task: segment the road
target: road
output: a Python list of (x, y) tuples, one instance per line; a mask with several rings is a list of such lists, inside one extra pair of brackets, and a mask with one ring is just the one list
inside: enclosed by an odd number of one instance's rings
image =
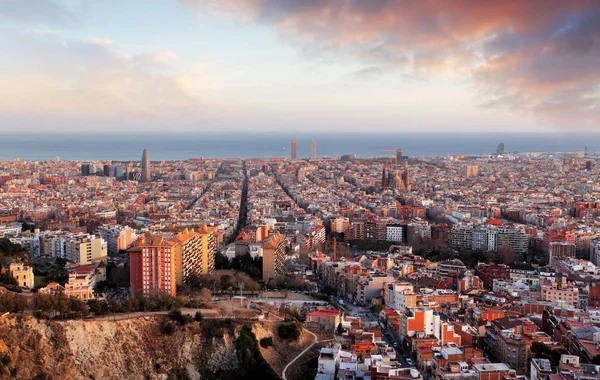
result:
[(310, 345), (293, 359), (293, 360), (288, 363), (282, 372), (282, 376), (283, 380), (287, 380), (286, 372), (291, 365), (302, 356), (315, 345), (318, 341), (318, 339), (316, 335), (310, 331), (306, 329), (302, 329), (306, 332), (310, 334), (314, 337), (314, 342)]

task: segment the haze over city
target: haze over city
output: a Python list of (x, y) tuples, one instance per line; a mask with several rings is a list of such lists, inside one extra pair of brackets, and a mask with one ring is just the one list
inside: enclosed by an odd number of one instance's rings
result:
[(305, 1), (230, 0), (216, 1), (187, 0), (173, 1), (1, 0), (0, 5), (0, 39), (2, 87), (0, 91), (0, 131), (16, 131), (256, 131), (446, 131), (597, 131), (599, 118), (598, 87), (600, 80), (600, 4), (595, 1), (516, 1), (454, 2), (424, 1), (414, 2), (345, 0)]

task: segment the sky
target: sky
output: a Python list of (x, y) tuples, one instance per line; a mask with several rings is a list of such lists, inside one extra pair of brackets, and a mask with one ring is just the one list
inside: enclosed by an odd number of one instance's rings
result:
[(457, 131), (472, 132), (600, 132), (600, 2), (569, 0), (524, 1), (416, 0), (0, 0), (0, 132), (211, 132), (401, 132)]

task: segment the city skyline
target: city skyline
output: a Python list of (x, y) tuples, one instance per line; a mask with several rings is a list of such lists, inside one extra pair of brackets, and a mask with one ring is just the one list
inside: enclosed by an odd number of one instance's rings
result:
[(451, 7), (441, 7), (433, 0), (410, 5), (386, 1), (373, 2), (347, 1), (280, 2), (231, 0), (222, 2), (185, 0), (149, 4), (141, 1), (109, 2), (35, 0), (29, 2), (7, 1), (0, 2), (0, 23), (5, 39), (0, 42), (4, 57), (0, 72), (7, 79), (0, 93), (0, 133), (27, 130), (39, 132), (76, 131), (245, 131), (428, 131), (594, 131), (598, 118), (600, 4), (590, 1), (538, 3), (489, 1), (474, 6), (467, 2), (454, 2)]

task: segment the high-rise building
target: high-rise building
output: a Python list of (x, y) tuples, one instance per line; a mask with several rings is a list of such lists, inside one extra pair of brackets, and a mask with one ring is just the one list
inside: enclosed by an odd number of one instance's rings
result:
[(202, 225), (197, 232), (192, 229), (190, 230), (186, 229), (180, 232), (172, 240), (180, 244), (175, 248), (180, 251), (181, 265), (177, 265), (177, 284), (188, 283), (193, 277), (211, 273), (214, 269), (215, 241), (215, 228), (204, 225)]
[(311, 140), (310, 145), (310, 160), (316, 160), (317, 156), (316, 149), (316, 142), (315, 140)]
[(130, 284), (132, 293), (142, 294), (146, 296), (154, 295), (160, 293), (165, 293), (175, 297), (176, 294), (178, 262), (180, 263), (182, 258), (177, 256), (181, 250), (176, 247), (180, 244), (175, 241), (169, 241), (162, 236), (149, 233), (139, 238), (136, 243), (136, 247), (129, 250), (130, 256)]
[(136, 240), (136, 234), (130, 227), (126, 226), (106, 224), (99, 227), (96, 232), (99, 236), (107, 242), (107, 249), (109, 254), (115, 254), (122, 250), (126, 249)]
[(100, 260), (106, 260), (107, 256), (107, 243), (100, 237), (94, 235), (84, 234), (72, 236), (66, 240), (65, 251), (67, 260), (82, 265), (87, 265)]
[(591, 171), (592, 171), (593, 166), (593, 162), (591, 160), (587, 160), (589, 161), (586, 161), (586, 170)]
[(285, 236), (280, 233), (275, 233), (275, 234), (261, 242), (263, 254), (263, 281), (266, 283), (272, 278), (278, 275), (283, 274), (285, 261)]
[(106, 164), (104, 164), (103, 169), (103, 175), (106, 177), (110, 177), (112, 174), (112, 169), (110, 165)]
[(55, 164), (58, 164), (60, 162), (60, 158), (59, 156), (55, 156), (54, 161)]
[(91, 167), (90, 164), (82, 164), (81, 169), (81, 175), (84, 176), (89, 176), (90, 174)]
[(142, 168), (141, 177), (141, 181), (143, 182), (147, 182), (151, 181), (150, 162), (148, 153), (147, 149), (144, 149), (141, 162), (141, 170)]
[(291, 142), (291, 159), (296, 159), (297, 157), (297, 151), (296, 142), (297, 141), (293, 140)]
[(399, 166), (400, 163), (403, 159), (403, 151), (401, 149), (397, 149), (395, 150), (396, 156), (396, 161)]

